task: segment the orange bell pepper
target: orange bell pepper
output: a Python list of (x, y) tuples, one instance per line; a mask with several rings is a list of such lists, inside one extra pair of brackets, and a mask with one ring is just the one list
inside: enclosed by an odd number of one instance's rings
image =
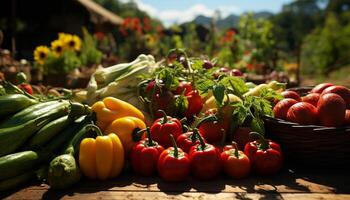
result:
[(105, 180), (109, 178), (113, 178), (118, 176), (121, 172), (123, 168), (124, 164), (124, 149), (122, 144), (119, 138), (116, 134), (112, 133), (108, 135), (103, 135), (100, 130), (97, 126), (91, 125), (92, 129), (98, 132), (96, 139), (92, 138), (84, 138), (80, 144), (79, 161), (80, 169), (85, 176), (91, 179)]

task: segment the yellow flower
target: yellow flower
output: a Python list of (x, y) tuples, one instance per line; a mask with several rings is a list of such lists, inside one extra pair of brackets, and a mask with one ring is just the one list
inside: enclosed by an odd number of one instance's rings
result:
[(66, 48), (71, 50), (78, 51), (81, 49), (81, 39), (76, 35), (67, 35), (65, 38), (65, 46)]
[(34, 51), (34, 60), (41, 65), (43, 65), (45, 60), (48, 56), (50, 50), (49, 49), (47, 46), (38, 46)]
[(51, 48), (55, 56), (59, 56), (63, 53), (64, 49), (64, 46), (62, 41), (60, 40), (56, 40), (52, 42), (51, 43)]
[(70, 34), (64, 33), (59, 33), (58, 36), (58, 40), (61, 40), (63, 43), (67, 37), (72, 36)]

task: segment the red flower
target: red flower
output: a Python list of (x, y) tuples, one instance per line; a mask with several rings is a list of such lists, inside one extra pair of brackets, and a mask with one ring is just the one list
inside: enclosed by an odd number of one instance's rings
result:
[(102, 41), (105, 37), (105, 34), (102, 32), (97, 32), (93, 35), (95, 35), (95, 37), (98, 41)]
[(151, 26), (150, 19), (148, 18), (143, 18), (143, 28), (145, 32), (147, 32), (151, 31), (152, 27)]

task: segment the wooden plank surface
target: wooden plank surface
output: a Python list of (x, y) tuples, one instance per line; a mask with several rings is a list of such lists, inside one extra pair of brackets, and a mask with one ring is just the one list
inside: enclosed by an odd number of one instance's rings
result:
[(9, 199), (76, 199), (133, 199), (210, 199), (216, 198), (225, 199), (322, 199), (350, 199), (350, 173), (346, 171), (334, 171), (332, 170), (320, 172), (313, 171), (305, 172), (294, 172), (289, 170), (285, 170), (278, 175), (271, 177), (260, 177), (252, 176), (243, 180), (233, 180), (224, 176), (212, 181), (199, 181), (191, 179), (181, 183), (167, 183), (162, 181), (156, 177), (148, 178), (126, 174), (116, 179), (102, 182), (83, 180), (72, 188), (60, 191), (50, 190), (47, 184), (35, 185), (33, 183), (15, 191), (11, 191), (0, 195), (0, 199), (4, 198)]

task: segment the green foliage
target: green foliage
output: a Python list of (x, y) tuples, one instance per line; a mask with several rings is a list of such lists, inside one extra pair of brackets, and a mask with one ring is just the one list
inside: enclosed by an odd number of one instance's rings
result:
[(302, 53), (302, 66), (303, 72), (308, 73), (321, 73), (327, 75), (331, 71), (339, 68), (350, 63), (350, 23), (346, 26), (342, 27), (340, 24), (338, 19), (334, 13), (329, 13), (327, 17), (324, 27), (318, 28), (305, 38)]
[(58, 57), (52, 54), (49, 54), (48, 58), (46, 59), (45, 64), (43, 69), (45, 74), (56, 74), (67, 73), (72, 71), (76, 68), (80, 67), (81, 66), (81, 62), (79, 58), (75, 52), (71, 51), (65, 51), (62, 55)]
[(96, 48), (97, 44), (96, 40), (94, 38), (86, 29), (87, 28), (83, 28), (83, 36), (82, 49), (80, 53), (80, 55), (81, 63), (86, 66), (88, 66), (92, 64), (96, 64), (101, 62), (102, 56), (103, 55), (101, 51), (100, 51)]

